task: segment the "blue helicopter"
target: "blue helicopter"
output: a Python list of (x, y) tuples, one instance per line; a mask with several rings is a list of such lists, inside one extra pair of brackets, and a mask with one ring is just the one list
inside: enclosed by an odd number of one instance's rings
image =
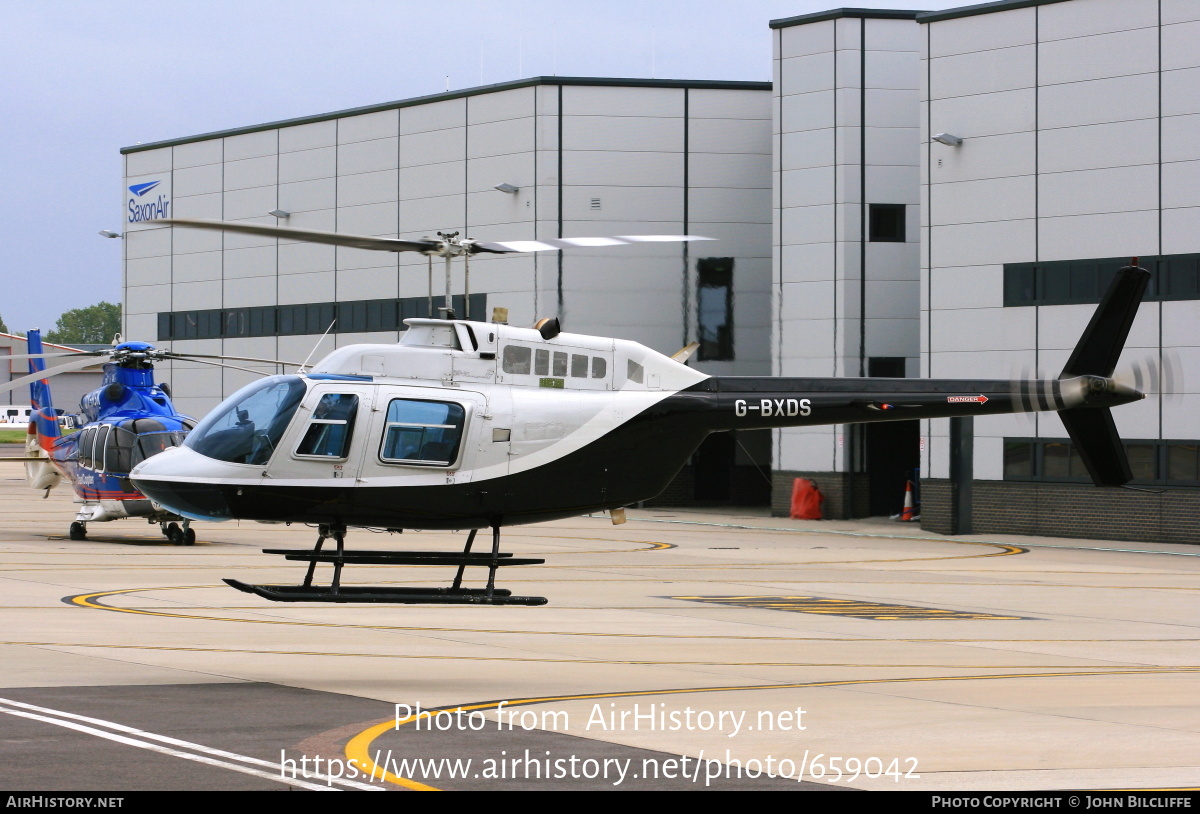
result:
[[(197, 421), (177, 411), (171, 401), (169, 385), (154, 382), (154, 362), (173, 359), (184, 359), (257, 373), (261, 372), (212, 360), (229, 359), (285, 365), (291, 363), (253, 358), (173, 353), (140, 341), (118, 342), (112, 349), (80, 352), (44, 353), (39, 329), (27, 333), (28, 354), (10, 358), (29, 358), (30, 375), (12, 381), (0, 388), (0, 393), (29, 383), (33, 410), (28, 424), (26, 474), (30, 487), (47, 492), (63, 480), (71, 483), (81, 507), (69, 529), (70, 540), (86, 540), (87, 524), (137, 516), (158, 524), (165, 537), (175, 545), (193, 545), (197, 537), (189, 521), (145, 497), (130, 481), (129, 472), (143, 460), (180, 444)], [(99, 357), (104, 357), (102, 386), (81, 398), (79, 418), (84, 424), (76, 433), (64, 434), (52, 401), (48, 377), (96, 365)], [(66, 355), (72, 359), (46, 370), (45, 358)]]

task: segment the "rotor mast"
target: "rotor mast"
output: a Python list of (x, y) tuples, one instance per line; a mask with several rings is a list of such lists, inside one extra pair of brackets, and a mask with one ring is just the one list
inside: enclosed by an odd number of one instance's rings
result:
[(475, 240), (468, 238), (459, 238), (460, 232), (436, 232), (441, 240), (437, 248), (426, 253), (431, 257), (436, 254), (444, 258), (445, 278), (444, 305), (440, 309), (446, 319), (452, 318), (454, 314), (452, 303), (452, 260), (457, 257), (462, 257), (464, 262), (464, 318), (470, 319), (469, 259), (474, 247)]

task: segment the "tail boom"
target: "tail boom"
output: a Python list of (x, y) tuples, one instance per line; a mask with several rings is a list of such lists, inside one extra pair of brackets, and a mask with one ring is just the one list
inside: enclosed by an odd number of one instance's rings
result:
[(1144, 398), (1141, 393), (1101, 377), (1086, 376), (1063, 380), (1022, 381), (998, 380), (749, 378), (737, 377), (712, 377), (690, 391), (707, 390), (705, 403), (709, 431), (715, 431), (923, 419), (1109, 407)]

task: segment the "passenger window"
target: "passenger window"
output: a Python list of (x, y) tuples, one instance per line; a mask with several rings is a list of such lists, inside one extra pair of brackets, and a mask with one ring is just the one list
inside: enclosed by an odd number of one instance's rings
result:
[(350, 394), (324, 394), (319, 401), (307, 430), (295, 454), (301, 456), (311, 456), (331, 458), (347, 458), (354, 424), (358, 409), (358, 396)]
[(92, 449), (97, 428), (91, 427), (80, 432), (78, 447), (80, 464), (89, 468), (95, 468), (93, 462)]
[(564, 352), (553, 352), (553, 376), (558, 377), (565, 377), (567, 373), (568, 354)]
[[(129, 429), (114, 426), (110, 428), (106, 436), (104, 454), (105, 465), (104, 469), (108, 472), (120, 474), (127, 474), (134, 466), (134, 453), (137, 443), (137, 438), (134, 432)], [(133, 425), (132, 420), (126, 424)]]
[(400, 399), (394, 399), (389, 403), (380, 455), (381, 460), (388, 462), (448, 466), (457, 459), (463, 431), (465, 412), (462, 406), (454, 403)]
[(111, 427), (107, 425), (102, 425), (97, 428), (92, 440), (91, 451), (92, 467), (100, 471), (104, 471), (105, 467), (105, 453), (107, 438), (110, 431)]
[(606, 377), (606, 359), (602, 357), (592, 357), (592, 377), (598, 379)]
[(513, 345), (509, 345), (504, 348), (502, 363), (503, 372), (514, 374), (530, 374), (531, 368), (532, 348)]
[(535, 370), (535, 375), (544, 376), (549, 376), (549, 351), (544, 349), (536, 349), (534, 360)]
[(643, 383), (644, 379), (644, 370), (642, 365), (631, 360), (628, 360), (627, 377), (630, 380), (636, 383)]
[(589, 357), (581, 354), (572, 354), (571, 361), (571, 376), (575, 378), (587, 378), (588, 370)]

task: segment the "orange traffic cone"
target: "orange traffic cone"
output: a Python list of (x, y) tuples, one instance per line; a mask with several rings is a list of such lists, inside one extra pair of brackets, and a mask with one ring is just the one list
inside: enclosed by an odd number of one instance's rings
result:
[(913, 484), (911, 480), (906, 481), (905, 497), (902, 511), (898, 520), (902, 522), (913, 521), (917, 519), (914, 503), (913, 492)]

